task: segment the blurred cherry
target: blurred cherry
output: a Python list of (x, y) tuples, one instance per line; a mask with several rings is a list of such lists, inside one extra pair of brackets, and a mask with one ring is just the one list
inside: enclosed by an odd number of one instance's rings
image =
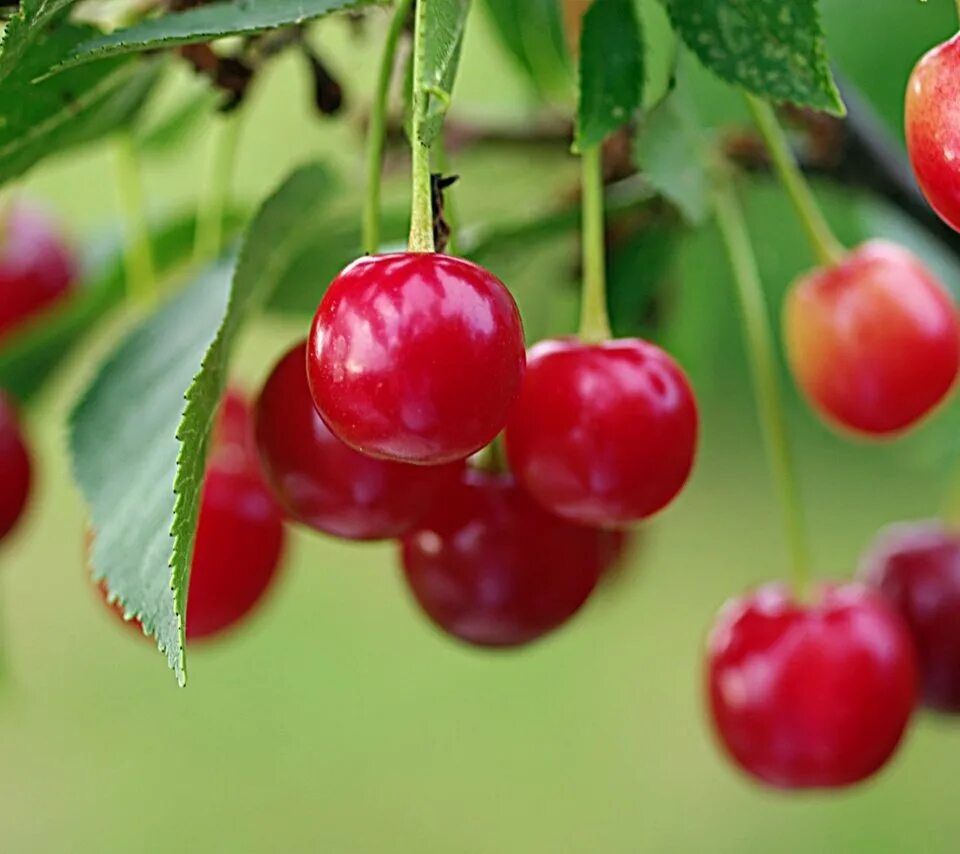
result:
[(28, 501), (32, 480), (30, 456), (14, 404), (0, 389), (0, 540), (4, 539), (13, 529), (22, 516)]

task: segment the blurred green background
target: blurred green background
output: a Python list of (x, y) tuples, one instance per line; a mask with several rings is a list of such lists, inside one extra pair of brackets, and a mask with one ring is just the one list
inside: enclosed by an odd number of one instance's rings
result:
[[(691, 371), (703, 402), (703, 446), (695, 478), (680, 500), (646, 529), (624, 575), (601, 591), (569, 629), (523, 652), (491, 655), (462, 648), (437, 634), (416, 611), (401, 584), (392, 546), (351, 546), (295, 532), (282, 584), (255, 620), (220, 645), (191, 650), (191, 685), (179, 691), (161, 656), (116, 623), (98, 600), (84, 569), (81, 548), (85, 511), (67, 473), (63, 416), (117, 330), (104, 330), (59, 377), (28, 416), (42, 476), (29, 520), (1, 554), (4, 678), (0, 709), (0, 849), (13, 852), (227, 851), (434, 852), (669, 852), (956, 851), (960, 830), (954, 785), (960, 763), (960, 723), (921, 715), (892, 765), (879, 778), (850, 792), (796, 796), (764, 791), (742, 778), (718, 752), (705, 721), (700, 687), (702, 638), (723, 599), (785, 570), (784, 546), (751, 405), (728, 273), (719, 242), (710, 227), (684, 241), (665, 336)], [(856, 446), (826, 432), (789, 389), (789, 403), (819, 575), (847, 577), (877, 529), (890, 521), (935, 514), (955, 449), (960, 415), (956, 402), (917, 435), (892, 446)], [(292, 59), (280, 62), (256, 90), (245, 124), (235, 196), (251, 208), (296, 164), (319, 156), (339, 165), (352, 199), (362, 192), (358, 121), (319, 121), (311, 113), (305, 68)], [(951, 0), (823, 1), (831, 54), (894, 129), (899, 128), (903, 87), (916, 56), (956, 28)], [(562, 147), (491, 145), (471, 148), (454, 158), (460, 216), (467, 225), (520, 219), (555, 206), (575, 181), (577, 165)], [(22, 187), (60, 213), (79, 242), (117, 220), (112, 150), (104, 144), (42, 167)], [(563, 329), (573, 323), (575, 239), (573, 234), (496, 259), (496, 270), (515, 287), (531, 329)], [(491, 35), (483, 15), (474, 14), (455, 105), (459, 117), (524, 123), (534, 99)], [(771, 302), (810, 260), (795, 220), (775, 186), (759, 178), (744, 187)], [(149, 162), (145, 179), (152, 212), (188, 208), (210, 159), (212, 135), (200, 131), (171, 156)], [(347, 87), (354, 114), (363, 114), (384, 16), (364, 41), (338, 20), (317, 27), (318, 42)], [(267, 319), (245, 334), (236, 374), (253, 391), (281, 351), (305, 329), (305, 321)], [(824, 187), (822, 195), (843, 236), (854, 240), (879, 222), (877, 211), (845, 191)], [(712, 119), (736, 120), (737, 98), (702, 76), (702, 106)], [(403, 201), (403, 160), (394, 158), (390, 196)], [(960, 288), (960, 268), (945, 254), (931, 257)], [(886, 228), (909, 242), (916, 238), (904, 223), (885, 216)]]

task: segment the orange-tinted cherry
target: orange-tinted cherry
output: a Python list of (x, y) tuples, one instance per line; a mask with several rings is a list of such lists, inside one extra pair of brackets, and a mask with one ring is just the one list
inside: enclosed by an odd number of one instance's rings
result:
[(461, 482), (428, 517), (418, 530), (403, 539), (402, 556), (406, 580), (417, 602), (434, 623), (445, 632), (469, 644), (484, 647), (516, 647), (534, 641), (567, 622), (587, 600), (597, 583), (608, 551), (603, 532), (569, 523), (546, 512), (522, 491), (511, 476), (466, 469)]
[(906, 624), (888, 604), (861, 584), (822, 588), (815, 603), (797, 603), (783, 585), (769, 585), (743, 598), (729, 602), (720, 613), (707, 642), (707, 683), (713, 722), (720, 739), (731, 757), (742, 769), (767, 784), (784, 788), (832, 788), (852, 784), (867, 778), (881, 768), (895, 751), (917, 700), (917, 655)]
[(49, 307), (66, 294), (75, 285), (78, 275), (78, 264), (60, 232), (45, 214), (21, 203), (13, 203), (0, 219), (0, 338)]
[(814, 271), (798, 280), (787, 295), (784, 313), (785, 335), (788, 359), (796, 381), (814, 408), (828, 421), (852, 431), (877, 437), (895, 434), (913, 426), (943, 400), (952, 387), (960, 365), (960, 329), (954, 304), (932, 274), (909, 251), (886, 241), (871, 241), (846, 254), (836, 265)]
[(363, 258), (346, 268), (331, 284), (318, 309), (308, 343), (308, 380), (316, 406), (333, 433), (351, 447), (370, 456), (409, 463), (435, 465), (464, 459), (488, 444), (502, 430), (521, 383), (525, 359), (522, 326), (516, 304), (504, 285), (489, 272), (467, 261), (437, 254), (404, 253)]
[(31, 484), (31, 464), (30, 457), (14, 405), (4, 393), (0, 390), (0, 540), (4, 539), (12, 530), (24, 512), (30, 492)]
[(905, 132), (909, 156), (919, 185), (931, 206), (945, 222), (960, 231), (960, 160), (957, 156), (960, 135), (960, 34), (924, 54), (914, 69), (907, 86), (905, 112)]
[(459, 480), (463, 462), (437, 466), (419, 466), (368, 457), (350, 448), (331, 433), (318, 414), (308, 388), (306, 376), (306, 342), (302, 342), (291, 349), (275, 367), (261, 393), (256, 409), (256, 437), (264, 472), (280, 503), (294, 519), (319, 531), (351, 540), (374, 540), (398, 538), (411, 530), (438, 498)]
[(938, 521), (898, 524), (884, 530), (864, 557), (861, 567), (862, 578), (892, 604), (910, 627), (919, 655), (923, 702), (928, 707), (943, 712), (960, 713), (960, 537)]
[(658, 512), (674, 499), (689, 478), (695, 456), (698, 431), (698, 413), (694, 394), (684, 372), (663, 350), (643, 340), (627, 339), (592, 345), (570, 339), (544, 341), (530, 349), (527, 371), (519, 399), (507, 425), (506, 444), (511, 467), (526, 490), (547, 509), (572, 521), (599, 526), (625, 525)]

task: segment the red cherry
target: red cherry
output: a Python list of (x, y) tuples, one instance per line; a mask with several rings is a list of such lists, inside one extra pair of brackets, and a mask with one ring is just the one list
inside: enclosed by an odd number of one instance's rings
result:
[(707, 676), (713, 722), (721, 740), (736, 764), (763, 782), (783, 788), (837, 787), (859, 782), (879, 770), (896, 749), (915, 704), (917, 692), (916, 654), (906, 625), (885, 602), (859, 584), (824, 588), (815, 604), (797, 604), (783, 585), (771, 585), (724, 606), (708, 639)]
[(334, 434), (355, 449), (370, 456), (411, 463), (435, 465), (463, 459), (487, 445), (502, 429), (519, 390), (524, 367), (523, 329), (516, 304), (504, 285), (486, 270), (461, 259), (435, 254), (404, 253), (359, 259), (333, 281), (318, 309), (309, 338), (308, 379), (316, 406)]
[(884, 241), (870, 241), (847, 254), (837, 265), (815, 271), (798, 280), (786, 297), (784, 318), (787, 355), (798, 385), (823, 417), (838, 425), (865, 434), (884, 436), (909, 428), (941, 402), (953, 386), (960, 364), (960, 331), (955, 307), (934, 276), (908, 250)]
[(923, 701), (929, 707), (943, 712), (960, 713), (960, 537), (937, 522), (894, 525), (882, 532), (863, 560), (861, 570), (863, 579), (893, 605), (910, 627), (919, 654)]
[(292, 348), (275, 367), (263, 389), (256, 408), (256, 436), (265, 475), (279, 501), (293, 518), (322, 532), (350, 540), (396, 539), (411, 530), (438, 498), (459, 480), (463, 463), (427, 467), (374, 459), (351, 449), (332, 434), (315, 409), (306, 380), (306, 341)]
[(657, 346), (634, 338), (593, 345), (570, 339), (544, 341), (531, 349), (521, 395), (507, 426), (506, 441), (511, 467), (522, 484), (545, 508), (572, 521), (599, 526), (625, 525), (656, 513), (670, 503), (688, 480), (695, 456), (698, 430), (697, 404), (688, 380), (677, 364)]
[(55, 302), (68, 292), (75, 283), (78, 275), (78, 265), (55, 225), (41, 212), (18, 203), (11, 206), (0, 223), (0, 338)]
[(603, 532), (563, 521), (542, 509), (518, 487), (511, 476), (466, 470), (459, 486), (450, 492), (419, 530), (403, 539), (402, 555), (404, 572), (413, 595), (428, 617), (447, 633), (470, 644), (483, 647), (514, 647), (532, 642), (567, 622), (584, 604), (597, 584), (606, 552)]
[(21, 517), (26, 506), (31, 486), (31, 466), (30, 457), (17, 416), (14, 405), (4, 393), (0, 390), (0, 540), (4, 539), (11, 531)]
[(918, 183), (929, 203), (944, 221), (955, 229), (960, 230), (960, 162), (957, 158), (957, 148), (960, 135), (960, 33), (953, 38), (929, 51), (915, 66), (907, 86), (905, 112), (905, 128), (908, 151)]
[(228, 387), (220, 404), (211, 439), (211, 453), (235, 453), (250, 461), (256, 462), (258, 458), (256, 442), (254, 436), (254, 422), (252, 406), (244, 393), (236, 387)]

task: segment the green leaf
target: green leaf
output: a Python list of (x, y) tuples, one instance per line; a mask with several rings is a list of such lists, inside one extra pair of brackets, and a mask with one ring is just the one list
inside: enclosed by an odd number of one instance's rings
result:
[(580, 149), (599, 144), (611, 133), (628, 123), (643, 101), (644, 77), (644, 45), (641, 21), (634, 0), (595, 0), (584, 16), (581, 43), (580, 72), (580, 98), (577, 127), (577, 139)]
[(638, 229), (617, 244), (611, 251), (607, 276), (608, 308), (612, 329), (616, 337), (644, 336), (651, 338), (658, 329), (658, 298), (663, 286), (670, 276), (678, 257), (679, 237), (677, 228), (655, 221), (641, 224)]
[(817, 0), (663, 0), (676, 30), (701, 61), (722, 79), (774, 101), (785, 101), (828, 111), (841, 116), (845, 110), (829, 69)]
[(563, 96), (570, 87), (571, 78), (569, 57), (565, 41), (560, 4), (555, 0), (527, 0), (520, 2), (513, 0), (485, 0), (486, 10), (501, 43), (542, 97)]
[[(16, 69), (27, 52), (41, 37), (48, 24), (53, 21), (72, 4), (75, 0), (22, 0), (19, 13), (8, 22), (0, 41), (0, 81), (2, 81)], [(55, 57), (47, 67), (53, 65), (60, 57)]]
[(19, 176), (49, 155), (95, 140), (129, 123), (142, 109), (159, 78), (161, 67), (156, 61), (144, 62), (121, 58), (77, 69), (37, 83), (32, 82), (39, 72), (48, 68), (51, 58), (61, 55), (65, 47), (79, 43), (94, 31), (88, 27), (63, 25), (38, 42), (16, 69), (0, 86), (0, 184)]
[(461, 57), (466, 20), (470, 7), (470, 0), (431, 0), (428, 10), (424, 39), (425, 51), (422, 67), (422, 79), (416, 82), (428, 92), (426, 117), (420, 128), (420, 140), (425, 145), (430, 146), (439, 135), (449, 104)]
[(324, 167), (312, 164), (295, 172), (263, 207), (248, 232), (232, 280), (226, 266), (213, 269), (134, 329), (110, 356), (76, 406), (71, 419), (70, 447), (76, 478), (90, 507), (92, 527), (96, 535), (91, 558), (95, 579), (106, 579), (111, 598), (119, 601), (127, 614), (139, 618), (146, 632), (154, 636), (181, 684), (185, 683), (184, 619), (190, 561), (196, 528), (209, 433), (226, 380), (232, 348), (242, 323), (264, 304), (313, 233), (313, 223), (329, 204), (330, 175)]
[[(95, 242), (99, 258), (85, 265), (93, 270), (89, 277), (67, 301), (48, 312), (44, 313), (4, 340), (0, 355), (0, 386), (22, 401), (28, 401), (41, 391), (56, 370), (92, 330), (109, 317), (114, 309), (123, 301), (126, 291), (124, 251), (120, 234)], [(162, 275), (169, 274), (191, 258), (197, 220), (191, 215), (166, 221), (151, 229), (151, 243), (157, 272)], [(224, 231), (228, 236), (236, 233), (241, 221), (241, 215), (232, 213), (225, 218)]]
[(120, 54), (173, 47), (177, 45), (204, 42), (228, 36), (250, 34), (317, 19), (331, 13), (373, 4), (382, 0), (229, 0), (191, 8), (142, 21), (132, 26), (88, 40), (71, 51), (59, 68), (67, 68), (96, 59)]
[(635, 140), (634, 151), (635, 161), (652, 187), (675, 206), (690, 225), (699, 225), (707, 218), (709, 211), (709, 178), (705, 166), (708, 155), (705, 151), (705, 144), (696, 121), (691, 115), (679, 92), (674, 92), (644, 118)]

